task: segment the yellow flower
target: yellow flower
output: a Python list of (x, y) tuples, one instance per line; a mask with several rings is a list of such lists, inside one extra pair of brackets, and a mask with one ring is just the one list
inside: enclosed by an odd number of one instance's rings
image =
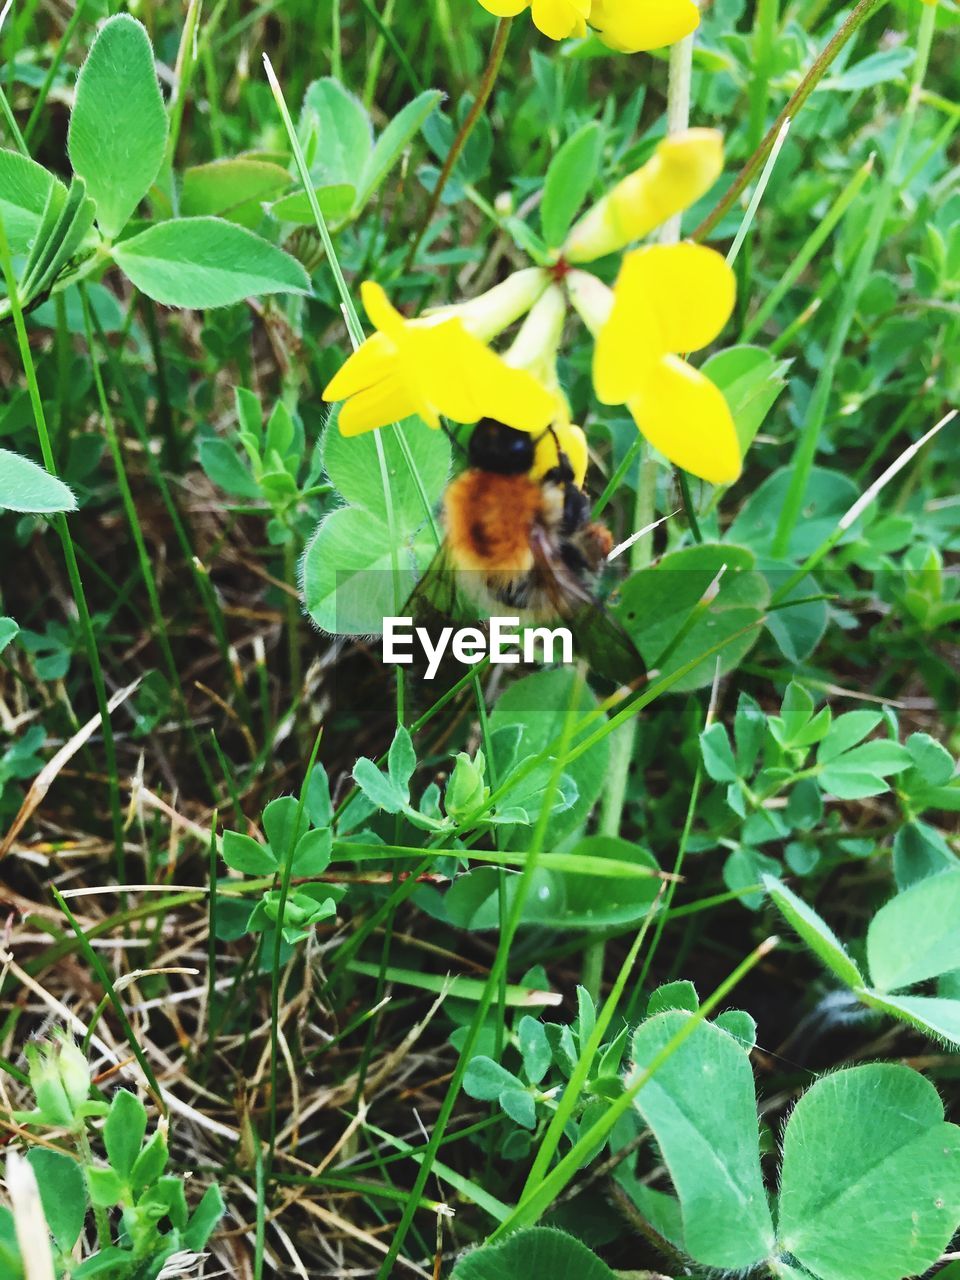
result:
[(693, 0), (593, 0), (589, 21), (607, 45), (620, 52), (633, 53), (655, 49), (673, 44), (691, 34), (699, 25), (699, 12)]
[(501, 17), (513, 17), (531, 6), (534, 23), (542, 33), (553, 39), (558, 40), (573, 36), (584, 36), (586, 32), (586, 21), (591, 9), (591, 0), (478, 0), (487, 11)]
[(622, 180), (574, 225), (563, 248), (563, 257), (572, 264), (590, 261), (616, 251), (646, 235), (673, 216), (687, 208), (710, 189), (723, 170), (723, 140), (720, 131), (695, 127), (666, 138), (657, 147), (652, 158), (641, 168)]
[(353, 436), (417, 414), (433, 428), (439, 427), (441, 414), (459, 423), (472, 423), (487, 415), (516, 428), (537, 432), (547, 426), (555, 412), (555, 398), (527, 371), (512, 368), (469, 332), (460, 316), (445, 314), (409, 321), (391, 305), (380, 285), (367, 281), (361, 287), (361, 295), (369, 319), (377, 331), (352, 354), (322, 393), (326, 401), (345, 400), (338, 419), (342, 435)]
[(597, 332), (593, 371), (596, 394), (604, 404), (626, 404), (645, 438), (672, 463), (712, 483), (730, 484), (740, 476), (742, 456), (732, 415), (721, 391), (705, 376), (676, 354), (699, 350), (715, 340), (727, 322), (735, 302), (736, 285), (733, 271), (716, 251), (690, 242), (674, 245), (645, 247), (626, 254), (613, 294), (609, 315)]

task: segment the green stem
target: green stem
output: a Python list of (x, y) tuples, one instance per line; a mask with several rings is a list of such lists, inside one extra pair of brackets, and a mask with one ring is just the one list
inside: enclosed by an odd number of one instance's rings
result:
[(713, 210), (694, 231), (691, 238), (701, 242), (718, 225), (759, 171), (776, 142), (786, 121), (795, 117), (839, 54), (852, 37), (886, 0), (859, 0), (858, 4), (815, 60), (798, 87), (759, 145), (747, 161), (737, 178)]
[(748, 147), (755, 149), (762, 139), (769, 97), (769, 87), (773, 50), (779, 13), (779, 0), (758, 0), (756, 10), (753, 41), (753, 60), (754, 72), (749, 89)]
[[(59, 511), (52, 519), (62, 546), (66, 567), (90, 666), (96, 701), (100, 716), (109, 785), (112, 823), (118, 883), (125, 884), (125, 854), (115, 745), (104, 679), (90, 612), (80, 573), (75, 549), (65, 515)], [(3, 220), (0, 215), (0, 261), (26, 379), (44, 466), (54, 477), (58, 474), (53, 454), (42, 400), (14, 272), (11, 254)]]
[(467, 141), (484, 110), (492, 92), (504, 55), (513, 18), (501, 18), (498, 24), (487, 63), (474, 101), (453, 141), (442, 168), (419, 229), (409, 249), (403, 271), (410, 271), (423, 238), (437, 210), (443, 192)]
[(921, 19), (917, 53), (908, 101), (901, 119), (892, 155), (875, 198), (863, 241), (848, 282), (796, 447), (790, 469), (790, 479), (772, 547), (773, 557), (782, 558), (787, 554), (792, 533), (799, 519), (833, 389), (836, 371), (854, 320), (859, 299), (871, 271), (894, 199), (917, 112), (920, 92), (928, 64), (936, 20), (936, 5), (924, 5)]

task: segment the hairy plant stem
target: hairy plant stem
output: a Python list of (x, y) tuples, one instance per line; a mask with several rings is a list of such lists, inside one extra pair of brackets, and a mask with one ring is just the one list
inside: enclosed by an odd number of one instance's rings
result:
[(454, 168), (475, 126), (482, 114), (493, 90), (505, 51), (513, 18), (501, 18), (498, 24), (488, 60), (474, 101), (454, 139), (442, 168), (423, 219), (406, 257), (404, 270), (408, 271), (411, 267), (424, 236), (439, 206), (441, 197)]
[(799, 519), (833, 390), (836, 371), (852, 326), (859, 300), (873, 266), (901, 175), (919, 104), (919, 98), (929, 59), (936, 19), (936, 5), (924, 5), (921, 18), (917, 52), (907, 104), (902, 116), (891, 156), (876, 194), (861, 247), (848, 281), (792, 460), (789, 485), (780, 514), (772, 549), (773, 555), (779, 558), (786, 556), (793, 531)]
[(859, 3), (816, 59), (787, 103), (758, 146), (749, 158), (736, 179), (713, 210), (692, 233), (692, 240), (699, 241), (705, 239), (735, 204), (762, 166), (775, 144), (786, 121), (794, 118), (849, 40), (886, 0), (859, 0)]

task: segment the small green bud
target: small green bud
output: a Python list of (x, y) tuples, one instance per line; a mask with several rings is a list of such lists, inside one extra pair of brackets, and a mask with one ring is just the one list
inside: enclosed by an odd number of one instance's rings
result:
[(479, 749), (473, 761), (464, 751), (457, 755), (455, 766), (446, 787), (445, 798), (445, 808), (449, 817), (458, 820), (470, 814), (484, 802), (489, 794), (489, 789), (485, 784), (485, 757)]
[(42, 1044), (27, 1045), (30, 1082), (36, 1098), (37, 1106), (48, 1123), (74, 1128), (77, 1123), (76, 1110), (89, 1099), (90, 1087), (90, 1069), (84, 1054), (63, 1029), (58, 1029), (51, 1040)]

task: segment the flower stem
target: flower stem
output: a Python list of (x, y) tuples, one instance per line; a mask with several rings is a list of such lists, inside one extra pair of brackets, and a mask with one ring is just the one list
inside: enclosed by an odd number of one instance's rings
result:
[(487, 64), (482, 77), (476, 98), (454, 139), (442, 168), (420, 227), (408, 251), (404, 271), (408, 271), (411, 267), (423, 238), (438, 208), (442, 194), (471, 133), (484, 110), (492, 92), (504, 55), (513, 18), (501, 18), (497, 27)]
[[(667, 136), (683, 132), (689, 125), (694, 34), (690, 34), (671, 48), (668, 75), (667, 108)], [(664, 223), (660, 232), (660, 241), (664, 244), (677, 244), (681, 237), (681, 214), (677, 214)]]
[(873, 266), (899, 181), (918, 108), (920, 94), (928, 63), (935, 26), (936, 5), (924, 5), (910, 92), (895, 140), (893, 152), (876, 195), (860, 251), (855, 261), (797, 443), (790, 469), (790, 482), (781, 511), (772, 549), (774, 557), (786, 557), (793, 531), (799, 519), (834, 385), (835, 374), (854, 319), (859, 299)]
[(776, 142), (786, 121), (794, 118), (849, 40), (886, 0), (859, 0), (858, 4), (814, 62), (796, 90), (759, 145), (749, 158), (736, 179), (713, 210), (692, 233), (692, 240), (701, 241), (718, 225), (759, 171)]

